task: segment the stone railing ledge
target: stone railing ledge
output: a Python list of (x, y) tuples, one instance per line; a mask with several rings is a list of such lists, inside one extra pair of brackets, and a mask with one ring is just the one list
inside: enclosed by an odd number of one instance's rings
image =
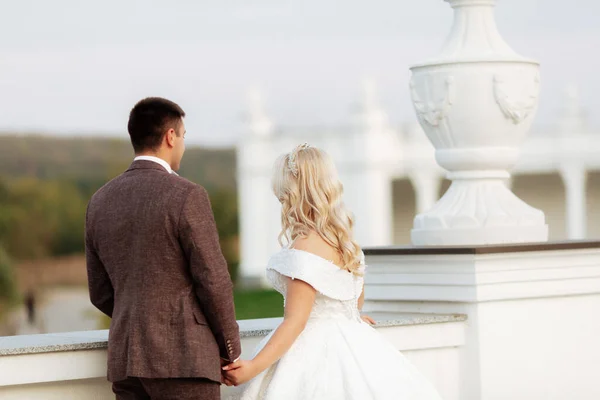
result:
[(0, 356), (30, 354), (82, 350), (101, 349), (107, 347), (108, 337), (108, 330), (96, 330), (94, 331), (87, 331), (25, 335), (0, 337)]
[[(103, 349), (107, 348), (108, 340), (108, 330), (71, 332), (47, 334), (27, 335), (0, 337), (0, 356), (8, 356), (55, 352), (64, 352), (82, 350)], [(430, 314), (408, 313), (373, 313), (371, 316), (375, 319), (379, 328), (465, 321), (467, 317), (463, 314)], [(283, 318), (268, 318), (262, 319), (242, 320), (238, 321), (240, 328), (240, 336), (243, 338), (264, 337), (277, 327)]]

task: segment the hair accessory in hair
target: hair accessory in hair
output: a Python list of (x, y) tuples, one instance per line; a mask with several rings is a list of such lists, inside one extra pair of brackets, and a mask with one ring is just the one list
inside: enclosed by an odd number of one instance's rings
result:
[(311, 147), (307, 142), (296, 147), (290, 154), (288, 158), (288, 167), (292, 173), (294, 177), (298, 177), (298, 170), (296, 162), (297, 154), (302, 150), (307, 149)]

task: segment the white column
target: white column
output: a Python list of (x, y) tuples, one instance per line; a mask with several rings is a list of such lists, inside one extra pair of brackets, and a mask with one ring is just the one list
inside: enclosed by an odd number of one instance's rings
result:
[(548, 231), (543, 212), (528, 205), (512, 193), (505, 182), (518, 158), (519, 148), (525, 138), (537, 109), (539, 90), (539, 64), (515, 53), (503, 40), (496, 28), (493, 11), (496, 0), (446, 0), (454, 9), (455, 16), (452, 30), (440, 55), (411, 67), (410, 91), (417, 116), (426, 134), (436, 150), (436, 162), (450, 173), (446, 176), (453, 181), (451, 187), (431, 209), (416, 216), (411, 234), (413, 245), (465, 245), (547, 241)]
[(260, 91), (255, 88), (248, 92), (248, 117), (246, 123), (247, 133), (238, 144), (237, 149), (238, 205), (240, 226), (240, 278), (243, 284), (253, 285), (265, 282), (265, 265), (274, 248), (274, 229), (276, 206), (272, 205), (276, 201), (271, 191), (270, 178), (272, 163), (274, 162), (272, 133), (274, 125), (266, 113)]
[[(271, 228), (273, 223), (271, 201), (273, 196), (270, 189), (270, 177), (264, 169), (251, 167), (247, 165), (238, 172), (238, 199), (240, 239), (240, 283), (254, 286), (264, 281), (265, 266), (272, 249), (270, 242), (273, 238)], [(238, 149), (238, 160), (249, 159), (248, 154), (244, 157), (240, 156), (249, 150), (255, 154), (252, 150), (257, 148), (256, 144), (250, 147), (246, 142), (246, 149)]]
[(392, 228), (393, 217), (392, 194), (392, 184), (389, 177), (382, 171), (375, 169), (361, 168), (361, 171), (350, 175), (349, 183), (344, 185), (345, 189), (344, 200), (355, 217), (355, 237), (361, 246), (384, 246), (391, 245), (393, 233)]
[(421, 171), (417, 172), (409, 173), (409, 178), (415, 191), (417, 213), (423, 213), (431, 209), (438, 199), (442, 180), (439, 174), (427, 171)]
[(379, 103), (376, 88), (373, 81), (365, 81), (364, 86), (364, 97), (361, 103), (361, 107), (355, 118), (355, 131), (348, 134), (346, 140), (349, 144), (345, 162), (344, 181), (345, 192), (344, 199), (356, 217), (355, 236), (361, 246), (384, 246), (392, 244), (393, 232), (392, 224), (393, 220), (392, 184), (388, 166), (397, 158), (397, 145), (394, 141), (397, 136), (389, 127), (388, 116)]
[(562, 166), (560, 172), (565, 188), (565, 196), (567, 237), (571, 240), (585, 239), (586, 235), (586, 217), (587, 213), (586, 196), (586, 188), (587, 172), (584, 166), (575, 164)]
[(250, 134), (259, 137), (268, 137), (272, 134), (274, 125), (272, 120), (268, 116), (265, 109), (264, 99), (261, 92), (257, 87), (250, 88), (247, 93), (248, 113), (248, 121), (247, 121)]

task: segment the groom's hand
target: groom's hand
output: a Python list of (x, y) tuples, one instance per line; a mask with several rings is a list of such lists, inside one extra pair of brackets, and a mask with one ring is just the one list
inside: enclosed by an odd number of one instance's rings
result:
[[(228, 379), (227, 378), (224, 370), (222, 369), (221, 372), (221, 383), (227, 386), (234, 386), (234, 383)], [(224, 367), (228, 365), (233, 364), (228, 360), (226, 360), (222, 358), (221, 357), (220, 362), (222, 368)]]
[(223, 384), (227, 386), (234, 386), (234, 383), (230, 380), (228, 378), (225, 372), (222, 371), (221, 378), (221, 384)]

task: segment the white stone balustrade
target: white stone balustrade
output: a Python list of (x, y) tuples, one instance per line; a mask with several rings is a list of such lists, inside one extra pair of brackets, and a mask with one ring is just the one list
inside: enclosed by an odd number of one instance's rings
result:
[[(367, 249), (366, 303), (365, 310), (380, 322), (377, 329), (413, 362), (436, 386), (445, 400), (595, 400), (600, 398), (600, 340), (600, 242), (568, 242), (560, 243), (467, 247), (395, 248), (391, 247)], [(107, 331), (69, 333), (0, 338), (0, 398), (4, 400), (105, 399), (113, 398), (105, 379)], [(240, 321), (244, 358), (248, 358), (259, 341), (278, 323), (278, 319)]]
[[(106, 351), (108, 331), (95, 331), (9, 337), (0, 338), (0, 399), (5, 400), (102, 400), (114, 399), (110, 385), (106, 380)], [(447, 400), (457, 400), (460, 380), (459, 349), (464, 343), (465, 315), (455, 315), (391, 314), (373, 314), (379, 324), (378, 331), (396, 346), (436, 384)], [(279, 323), (281, 319), (265, 319), (240, 321), (243, 351), (242, 358), (249, 358), (258, 342)], [(237, 389), (223, 387), (222, 397), (226, 398)]]
[(597, 316), (600, 309), (600, 242), (567, 242), (559, 243), (469, 247), (385, 248), (367, 250), (368, 273), (366, 277), (366, 312), (457, 313), (468, 315), (465, 345), (460, 348), (460, 382), (459, 399), (464, 400), (542, 400), (555, 399), (592, 400), (600, 398), (600, 339), (600, 320)]

